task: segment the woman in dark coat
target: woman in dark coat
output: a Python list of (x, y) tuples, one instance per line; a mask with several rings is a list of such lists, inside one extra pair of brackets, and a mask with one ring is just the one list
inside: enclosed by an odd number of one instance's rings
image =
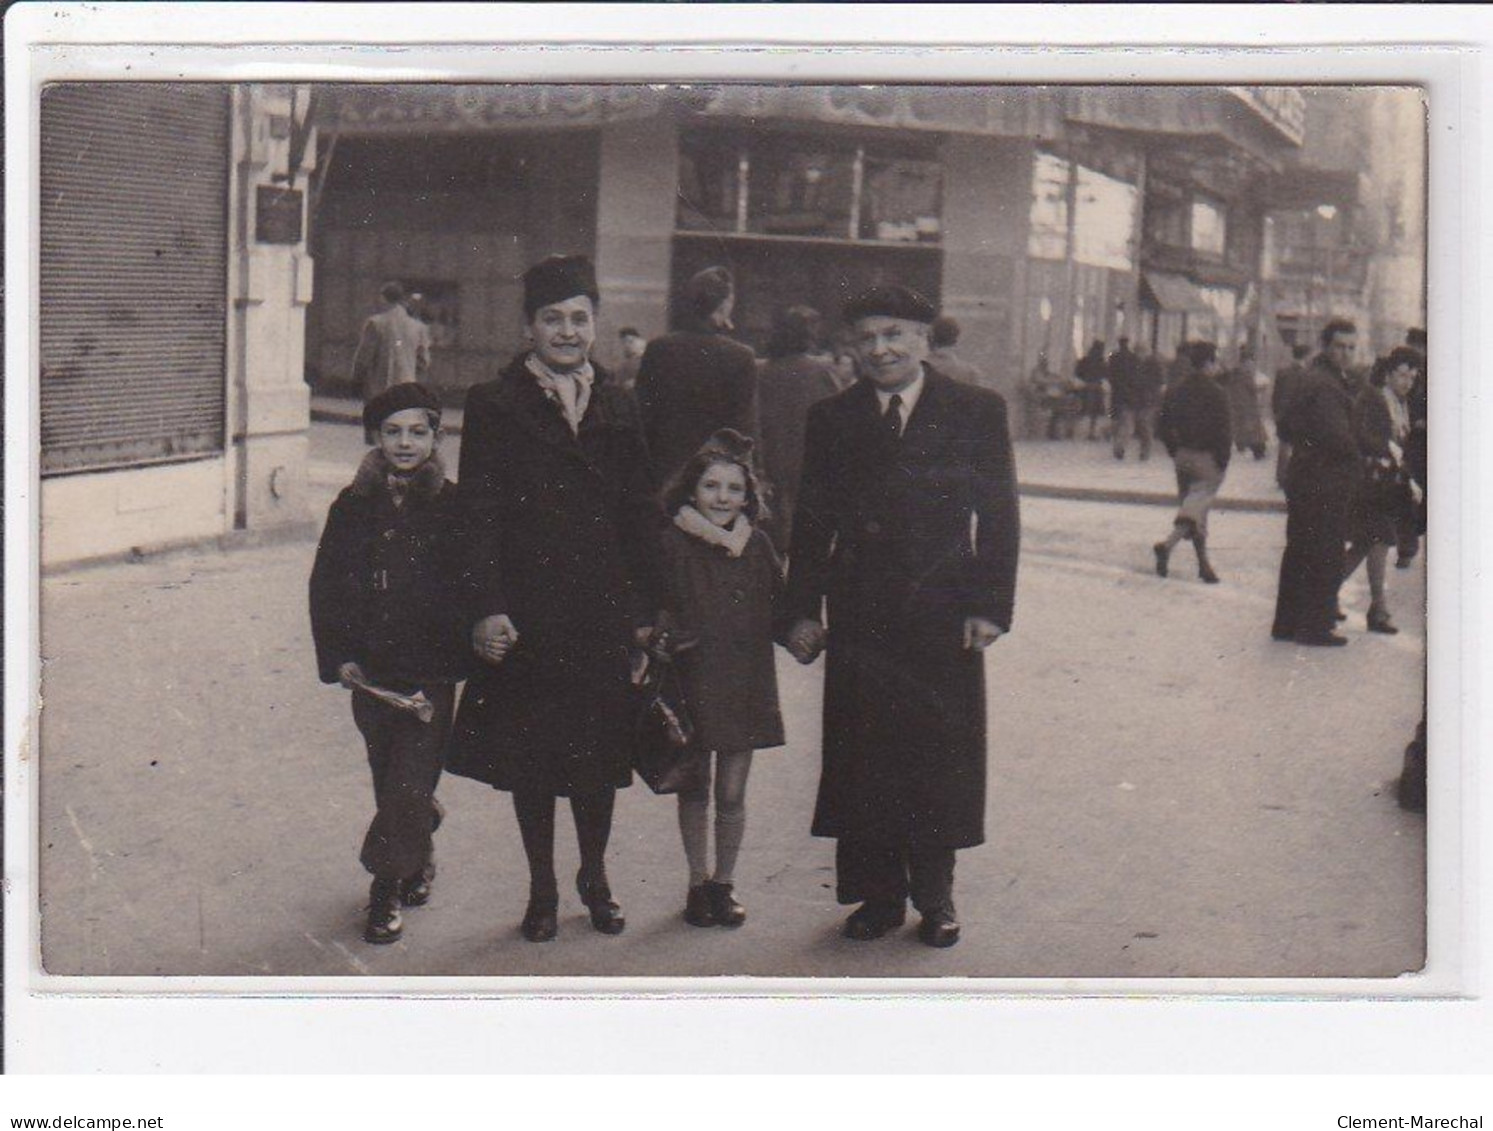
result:
[(554, 800), (569, 796), (582, 856), (577, 888), (597, 931), (618, 934), (625, 923), (610, 893), (604, 863), (615, 790), (631, 783), (630, 648), (654, 624), (659, 603), (658, 514), (640, 421), (633, 398), (589, 362), (597, 297), (593, 271), (587, 260), (554, 258), (534, 267), (525, 275), (525, 310), (534, 350), (516, 358), (496, 381), (472, 388), (466, 404), (459, 484), (470, 528), (467, 566), (475, 649), (486, 663), (468, 683), (457, 717), (448, 770), (512, 793), (531, 873), (530, 900), (522, 931), (533, 942), (555, 937), (558, 895), (553, 863)]
[(1267, 448), (1267, 438), (1260, 410), (1253, 351), (1246, 347), (1240, 349), (1238, 365), (1228, 372), (1222, 380), (1228, 396), (1234, 444), (1237, 451), (1249, 450), (1256, 460), (1263, 459)]
[(1344, 580), (1366, 561), (1372, 599), (1367, 616), (1368, 631), (1391, 635), (1398, 632), (1391, 619), (1386, 596), (1387, 550), (1398, 541), (1399, 527), (1413, 503), (1405, 463), (1405, 446), (1411, 434), (1411, 410), (1407, 399), (1416, 377), (1417, 356), (1407, 347), (1400, 347), (1375, 366), (1369, 385), (1358, 395), (1353, 408), (1353, 426), (1366, 471), (1353, 505)]
[(791, 536), (791, 519), (803, 462), (804, 433), (809, 406), (840, 390), (831, 364), (810, 352), (817, 348), (821, 324), (820, 314), (808, 306), (795, 306), (779, 312), (767, 351), (768, 359), (759, 372), (761, 432), (761, 462), (773, 504), (767, 526), (777, 547), (787, 547)]

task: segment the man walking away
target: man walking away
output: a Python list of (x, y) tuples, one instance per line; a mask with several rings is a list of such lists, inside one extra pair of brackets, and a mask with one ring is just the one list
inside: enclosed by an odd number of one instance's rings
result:
[(1120, 337), (1116, 351), (1110, 355), (1108, 362), (1108, 379), (1110, 383), (1110, 408), (1113, 454), (1118, 461), (1124, 459), (1129, 437), (1138, 430), (1138, 424), (1136, 400), (1139, 362), (1136, 354), (1132, 351), (1127, 337)]
[(383, 284), (380, 293), (385, 308), (365, 321), (353, 362), (353, 379), (365, 402), (395, 384), (424, 381), (431, 363), (431, 343), (429, 326), (409, 313), (404, 304), (404, 291), (400, 283), (393, 281)]
[(1168, 537), (1153, 547), (1157, 575), (1167, 577), (1170, 553), (1181, 540), (1192, 540), (1198, 561), (1199, 576), (1204, 583), (1215, 584), (1220, 580), (1210, 564), (1206, 548), (1208, 515), (1226, 473), (1231, 451), (1231, 426), (1228, 396), (1216, 380), (1219, 370), (1215, 344), (1199, 341), (1186, 344), (1192, 370), (1186, 379), (1168, 389), (1161, 411), (1159, 435), (1174, 461), (1181, 504)]
[(1348, 640), (1334, 632), (1351, 507), (1363, 473), (1352, 418), (1357, 386), (1349, 371), (1356, 345), (1356, 327), (1349, 320), (1333, 319), (1321, 330), (1322, 350), (1290, 396), (1279, 423), (1281, 439), (1293, 446), (1284, 481), (1288, 505), (1286, 545), (1281, 564), (1272, 638), (1314, 646), (1343, 646)]
[(1135, 350), (1137, 361), (1133, 400), (1135, 406), (1136, 426), (1140, 442), (1140, 460), (1145, 461), (1149, 459), (1165, 382), (1165, 371), (1159, 358), (1142, 342), (1137, 343)]

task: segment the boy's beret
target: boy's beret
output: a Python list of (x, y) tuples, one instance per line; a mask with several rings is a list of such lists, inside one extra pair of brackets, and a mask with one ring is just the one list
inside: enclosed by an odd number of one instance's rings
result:
[(424, 385), (413, 382), (405, 382), (392, 385), (366, 402), (363, 411), (363, 424), (367, 431), (376, 431), (389, 416), (401, 411), (418, 408), (434, 413), (438, 421), (441, 413), (441, 404), (437, 395)]

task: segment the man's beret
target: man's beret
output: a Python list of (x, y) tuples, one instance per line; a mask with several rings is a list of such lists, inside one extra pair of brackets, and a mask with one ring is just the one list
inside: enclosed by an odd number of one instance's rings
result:
[(937, 316), (937, 310), (931, 302), (915, 291), (900, 285), (871, 288), (853, 299), (844, 306), (841, 316), (848, 325), (866, 317), (877, 316), (902, 319), (931, 325)]
[(401, 411), (418, 408), (434, 413), (438, 422), (441, 411), (441, 404), (437, 395), (424, 385), (413, 382), (405, 382), (392, 385), (369, 400), (363, 410), (363, 425), (368, 432), (376, 431), (388, 417)]

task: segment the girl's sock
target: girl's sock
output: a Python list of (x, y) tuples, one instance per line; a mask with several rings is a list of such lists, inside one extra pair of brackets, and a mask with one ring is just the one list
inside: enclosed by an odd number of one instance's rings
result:
[(746, 827), (745, 791), (752, 758), (752, 751), (719, 755), (715, 788), (716, 811), (715, 826), (716, 850), (716, 866), (713, 879), (716, 883), (729, 884), (734, 883), (734, 872)]
[(689, 887), (698, 887), (710, 877), (707, 868), (708, 846), (708, 803), (709, 797), (708, 792), (697, 795), (678, 794), (678, 821), (689, 871)]

